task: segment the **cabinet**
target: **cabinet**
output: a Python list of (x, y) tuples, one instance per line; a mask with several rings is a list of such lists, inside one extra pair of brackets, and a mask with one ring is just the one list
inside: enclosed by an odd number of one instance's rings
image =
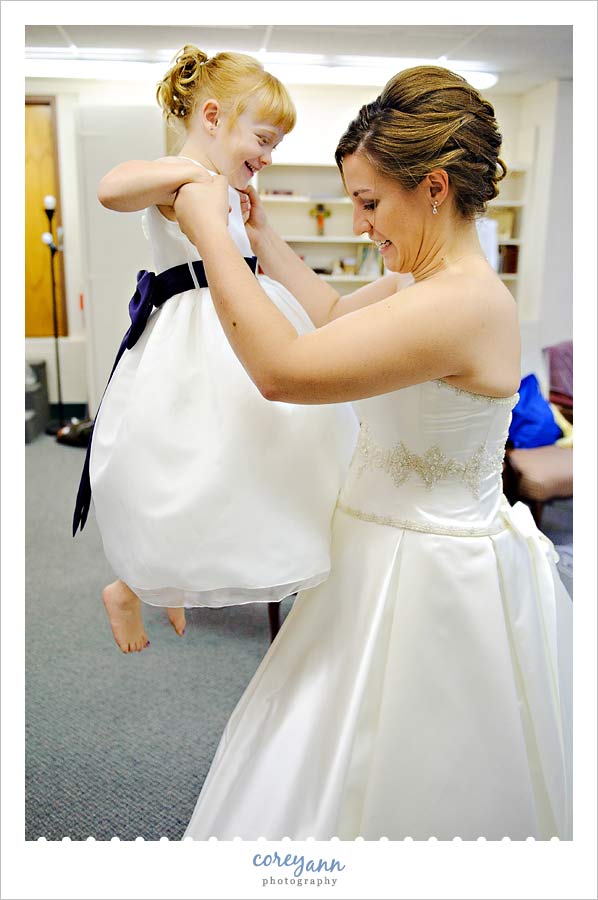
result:
[[(346, 194), (336, 165), (308, 164), (275, 164), (260, 171), (256, 186), (272, 225), (307, 263), (341, 293), (347, 293), (368, 282), (380, 277), (384, 270), (382, 257), (366, 235), (354, 236), (352, 228), (353, 206)], [(524, 217), (527, 193), (527, 168), (514, 165), (500, 184), (500, 196), (488, 204), (488, 215), (498, 221), (499, 241), (499, 275), (516, 298), (522, 262)], [(322, 206), (321, 214), (323, 218), (318, 228), (318, 205)]]

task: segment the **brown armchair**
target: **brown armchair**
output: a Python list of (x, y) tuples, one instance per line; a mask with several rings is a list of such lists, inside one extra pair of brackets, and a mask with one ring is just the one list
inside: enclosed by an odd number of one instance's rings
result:
[(571, 447), (561, 447), (554, 444), (535, 448), (523, 449), (507, 448), (503, 473), (504, 494), (512, 504), (520, 500), (529, 506), (537, 526), (541, 527), (542, 512), (546, 503), (558, 498), (567, 498), (573, 496), (573, 451)]
[[(529, 506), (537, 526), (540, 527), (543, 509), (546, 503), (558, 498), (567, 498), (573, 496), (573, 449), (569, 446), (550, 445), (527, 449), (516, 449), (507, 444), (503, 474), (504, 493), (511, 504), (520, 499)], [(569, 423), (573, 423), (572, 342), (567, 341), (546, 349), (549, 362), (549, 399)]]

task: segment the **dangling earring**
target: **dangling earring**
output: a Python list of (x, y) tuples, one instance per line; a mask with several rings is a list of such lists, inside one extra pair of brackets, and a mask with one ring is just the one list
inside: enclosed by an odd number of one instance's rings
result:
[(438, 202), (439, 201), (433, 201), (433, 205), (432, 212), (433, 215), (437, 215), (438, 213), (438, 208), (437, 210)]

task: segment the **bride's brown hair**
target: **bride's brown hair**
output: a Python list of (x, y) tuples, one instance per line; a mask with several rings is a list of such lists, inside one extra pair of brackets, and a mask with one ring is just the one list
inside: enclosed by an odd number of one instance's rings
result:
[(378, 98), (362, 108), (339, 141), (335, 156), (341, 175), (344, 157), (361, 152), (381, 175), (396, 181), (407, 190), (414, 189), (429, 172), (437, 168), (446, 169), (453, 192), (455, 208), (463, 219), (472, 220), (484, 212), (486, 203), (498, 195), (498, 182), (506, 176), (507, 168), (499, 155), (502, 139), (498, 129), (493, 106), (459, 75), (441, 67), (424, 66), (403, 70), (389, 81)]

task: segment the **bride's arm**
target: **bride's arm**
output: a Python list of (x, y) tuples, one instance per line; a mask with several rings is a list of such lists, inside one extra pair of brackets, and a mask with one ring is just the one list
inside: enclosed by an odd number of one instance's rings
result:
[(166, 157), (155, 161), (133, 160), (119, 164), (104, 176), (98, 185), (98, 200), (107, 208), (121, 212), (131, 212), (141, 210), (153, 205), (172, 209), (176, 192), (183, 184), (202, 180), (206, 175), (201, 168), (194, 163), (175, 157)]
[(352, 293), (342, 296), (305, 264), (268, 223), (258, 196), (251, 187), (246, 192), (252, 205), (246, 225), (253, 251), (256, 255), (265, 274), (284, 285), (302, 305), (315, 325), (319, 327), (350, 312), (379, 301), (399, 290), (398, 276), (394, 274), (382, 277)]
[(215, 176), (209, 184), (183, 186), (176, 197), (175, 210), (181, 229), (197, 247), (202, 256), (216, 312), (233, 350), (264, 397), (275, 401), (304, 404), (323, 404), (366, 398), (441, 377), (462, 374), (477, 364), (481, 340), (489, 328), (476, 297), (445, 295), (425, 283), (414, 285), (404, 292), (348, 314), (300, 337), (288, 320), (270, 300), (248, 268), (227, 230), (227, 182), (222, 176)]

